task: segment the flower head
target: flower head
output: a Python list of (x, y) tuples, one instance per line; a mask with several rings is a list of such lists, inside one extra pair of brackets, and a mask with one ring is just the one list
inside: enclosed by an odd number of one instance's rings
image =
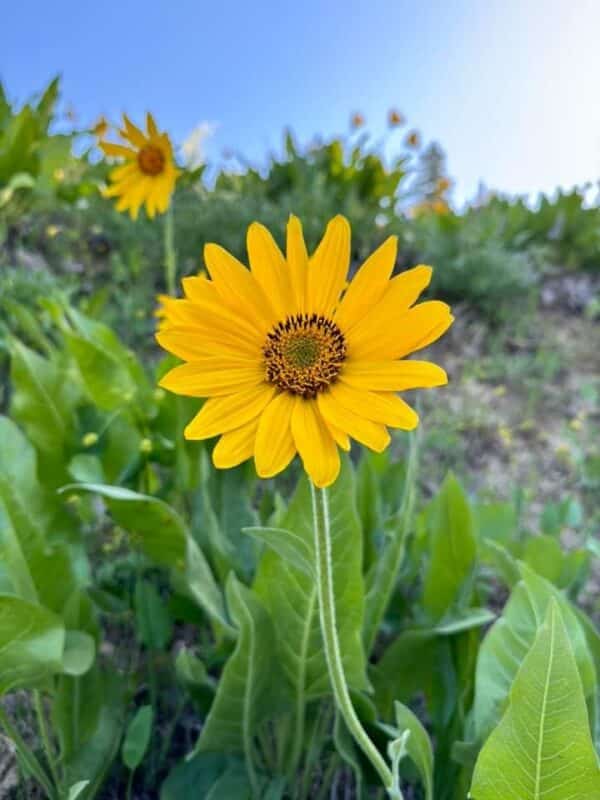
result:
[(363, 127), (366, 121), (364, 115), (359, 112), (354, 112), (351, 117), (350, 124), (353, 129), (357, 129)]
[(102, 141), (98, 144), (106, 155), (124, 159), (123, 163), (112, 170), (109, 177), (112, 185), (105, 192), (106, 196), (118, 197), (117, 211), (128, 211), (135, 220), (143, 203), (149, 217), (153, 218), (157, 212), (164, 213), (167, 209), (178, 176), (180, 172), (175, 166), (172, 148), (168, 135), (159, 132), (152, 115), (147, 114), (147, 130), (145, 134), (124, 115), (124, 126), (120, 133), (126, 145)]
[(332, 219), (316, 251), (308, 257), (299, 220), (292, 216), (288, 223), (285, 257), (266, 228), (256, 222), (249, 227), (247, 239), (250, 270), (217, 244), (206, 245), (205, 260), (210, 279), (200, 276), (183, 279), (185, 298), (164, 304), (165, 316), (157, 338), (162, 347), (187, 362), (169, 371), (160, 382), (161, 387), (186, 396), (209, 398), (184, 431), (187, 439), (206, 439), (221, 435), (212, 455), (217, 468), (230, 468), (254, 456), (257, 472), (264, 479), (278, 474), (299, 454), (307, 472), (316, 485), (323, 488), (336, 480), (340, 467), (339, 448), (350, 449), (350, 437), (378, 452), (390, 444), (389, 427), (410, 430), (418, 425), (418, 415), (396, 393), (402, 390), (444, 385), (447, 381), (445, 370), (429, 362), (405, 359), (441, 336), (454, 320), (446, 303), (431, 301), (413, 305), (430, 280), (432, 268), (421, 265), (391, 278), (397, 255), (397, 239), (390, 236), (365, 262), (343, 292), (350, 260), (350, 225), (341, 215)]
[(416, 149), (420, 146), (421, 140), (419, 132), (415, 130), (408, 132), (405, 141), (406, 146), (411, 148)]
[(388, 113), (388, 123), (390, 127), (397, 127), (402, 125), (405, 123), (405, 119), (403, 115), (396, 109), (391, 109)]
[(101, 115), (98, 119), (94, 124), (91, 129), (91, 133), (98, 138), (101, 139), (106, 136), (109, 130), (109, 124), (105, 116)]

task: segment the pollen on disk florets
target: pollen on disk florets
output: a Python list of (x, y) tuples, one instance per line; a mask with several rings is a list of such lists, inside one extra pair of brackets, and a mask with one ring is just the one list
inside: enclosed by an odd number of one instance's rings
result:
[(151, 176), (155, 176), (162, 173), (165, 167), (165, 156), (160, 148), (152, 144), (148, 144), (141, 148), (137, 157), (139, 168), (145, 174)]
[(332, 321), (316, 314), (295, 314), (276, 324), (269, 333), (263, 349), (267, 380), (284, 391), (307, 398), (312, 398), (336, 381), (346, 356), (346, 345), (344, 337), (338, 326)]

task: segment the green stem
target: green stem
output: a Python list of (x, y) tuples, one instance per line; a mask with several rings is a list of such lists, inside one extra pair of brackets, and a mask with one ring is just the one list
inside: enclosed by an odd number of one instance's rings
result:
[(176, 276), (177, 266), (176, 253), (174, 243), (174, 217), (171, 203), (166, 212), (164, 222), (164, 248), (165, 270), (165, 281), (168, 295), (174, 296), (176, 291)]
[(337, 629), (331, 548), (331, 537), (328, 495), (325, 489), (317, 491), (311, 482), (317, 586), (321, 629), (330, 681), (337, 706), (350, 732), (379, 775), (388, 792), (393, 786), (393, 776), (385, 761), (363, 727), (354, 709), (345, 676)]
[(417, 472), (419, 448), (419, 431), (411, 435), (409, 453), (403, 495), (400, 510), (394, 518), (396, 529), (393, 536), (385, 548), (378, 561), (376, 571), (369, 583), (368, 589), (364, 629), (364, 641), (367, 654), (371, 653), (380, 626), (392, 596), (404, 556), (406, 540), (412, 520), (416, 492), (415, 487)]
[(48, 797), (52, 799), (56, 798), (56, 792), (48, 775), (34, 754), (21, 736), (16, 728), (12, 723), (2, 707), (0, 705), (0, 723), (16, 747), (23, 763), (45, 791)]
[(41, 738), (52, 778), (58, 792), (60, 795), (60, 783), (47, 726), (41, 693), (39, 690), (34, 690), (34, 705), (38, 723)]
[(131, 800), (134, 776), (135, 770), (131, 769), (129, 773), (126, 791), (126, 800)]

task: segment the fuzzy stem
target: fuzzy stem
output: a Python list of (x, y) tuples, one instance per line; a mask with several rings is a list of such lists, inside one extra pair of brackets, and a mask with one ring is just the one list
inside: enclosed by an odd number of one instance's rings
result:
[(164, 248), (165, 270), (165, 281), (168, 295), (174, 296), (176, 291), (176, 278), (177, 264), (176, 253), (174, 243), (174, 216), (171, 203), (166, 212), (164, 222)]
[(350, 732), (379, 775), (386, 789), (391, 789), (393, 785), (393, 776), (385, 761), (363, 727), (354, 709), (345, 676), (337, 629), (331, 548), (331, 539), (328, 494), (326, 489), (318, 491), (311, 483), (316, 571), (320, 621), (328, 672), (336, 704)]

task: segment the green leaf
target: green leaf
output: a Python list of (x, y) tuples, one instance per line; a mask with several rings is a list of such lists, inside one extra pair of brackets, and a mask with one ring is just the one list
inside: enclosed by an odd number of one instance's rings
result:
[(551, 601), (555, 600), (568, 627), (569, 635), (577, 666), (579, 670), (585, 696), (592, 709), (594, 705), (597, 683), (594, 662), (586, 641), (586, 636), (569, 602), (554, 586), (522, 564), (521, 569), (523, 578), (513, 590), (501, 618), (494, 624), (483, 641), (478, 656), (476, 671), (476, 686), (474, 704), (474, 721), (476, 740), (482, 741), (498, 721), (504, 709), (512, 683), (522, 662), (533, 643), (538, 630), (542, 624)]
[(551, 599), (545, 620), (518, 672), (510, 692), (508, 710), (483, 747), (476, 764), (470, 796), (473, 800), (587, 800), (600, 796), (600, 769), (590, 734), (589, 720), (576, 662), (558, 603)]
[[(288, 682), (299, 704), (329, 694), (330, 688), (319, 620), (316, 584), (312, 576), (271, 549), (263, 552), (254, 586), (256, 591), (270, 611), (277, 633), (277, 653)], [(329, 505), (331, 518), (332, 556), (336, 609), (341, 650), (347, 681), (352, 688), (359, 690), (369, 688), (365, 670), (365, 656), (362, 644), (362, 629), (364, 613), (364, 586), (362, 572), (362, 535), (355, 503), (355, 483), (353, 471), (348, 459), (344, 459), (340, 476), (329, 491)], [(312, 504), (308, 480), (303, 475), (280, 526), (304, 542), (302, 552), (311, 553), (311, 563), (314, 559)]]
[(406, 741), (406, 753), (418, 769), (425, 791), (426, 800), (433, 800), (433, 752), (430, 738), (422, 724), (416, 716), (408, 707), (397, 701), (394, 705), (395, 707), (396, 724), (399, 732), (409, 731), (409, 735)]
[(172, 622), (165, 603), (152, 583), (146, 580), (137, 580), (135, 590), (136, 627), (139, 639), (145, 646), (155, 650), (161, 650), (167, 646), (172, 634)]
[(81, 795), (84, 789), (90, 784), (90, 780), (84, 780), (76, 783), (71, 786), (68, 792), (67, 800), (77, 800)]
[(244, 528), (245, 532), (269, 546), (292, 567), (303, 571), (309, 576), (314, 576), (314, 567), (312, 562), (314, 549), (310, 547), (304, 538), (294, 532), (282, 528), (260, 527)]
[(151, 739), (153, 721), (154, 713), (151, 705), (146, 705), (139, 708), (129, 724), (127, 728), (122, 746), (122, 759), (125, 766), (130, 770), (134, 770), (139, 767), (146, 753)]
[(192, 758), (181, 762), (174, 767), (161, 787), (160, 800), (179, 800), (190, 797), (205, 798), (212, 787), (227, 768), (228, 757), (221, 753), (199, 753)]
[(238, 629), (238, 637), (235, 649), (226, 664), (220, 679), (216, 696), (198, 741), (197, 752), (208, 751), (242, 752), (251, 764), (253, 741), (259, 724), (274, 708), (277, 700), (275, 691), (278, 662), (274, 659), (275, 645), (275, 634), (269, 614), (253, 592), (246, 588), (231, 574), (227, 584), (227, 599), (231, 614)]
[(203, 553), (193, 539), (183, 519), (173, 508), (160, 499), (119, 487), (95, 484), (71, 484), (62, 488), (60, 492), (83, 491), (98, 494), (104, 498), (115, 521), (130, 533), (133, 544), (138, 546), (155, 563), (173, 569), (180, 574), (189, 592), (207, 613), (228, 631), (230, 627), (225, 612), (223, 597)]
[(95, 658), (95, 643), (93, 637), (86, 633), (81, 631), (71, 630), (66, 631), (64, 648), (62, 660), (64, 674), (78, 677), (86, 673), (91, 667)]
[(434, 498), (428, 517), (428, 523), (431, 539), (431, 558), (425, 575), (423, 601), (425, 610), (434, 618), (440, 619), (453, 605), (466, 605), (470, 598), (471, 582), (476, 556), (476, 540), (473, 520), (468, 499), (463, 489), (455, 477), (450, 472), (444, 482), (438, 495)]
[(25, 429), (29, 439), (39, 451), (43, 461), (44, 475), (54, 486), (58, 486), (66, 474), (64, 465), (67, 442), (72, 435), (75, 405), (78, 398), (78, 391), (66, 374), (66, 370), (60, 367), (55, 359), (44, 358), (15, 339), (10, 341), (12, 397), (11, 402), (11, 417)]
[(61, 620), (53, 613), (39, 605), (8, 595), (1, 595), (0, 600), (0, 695), (17, 688), (29, 688), (38, 686), (51, 676), (63, 671), (63, 653), (65, 641), (65, 631)]

